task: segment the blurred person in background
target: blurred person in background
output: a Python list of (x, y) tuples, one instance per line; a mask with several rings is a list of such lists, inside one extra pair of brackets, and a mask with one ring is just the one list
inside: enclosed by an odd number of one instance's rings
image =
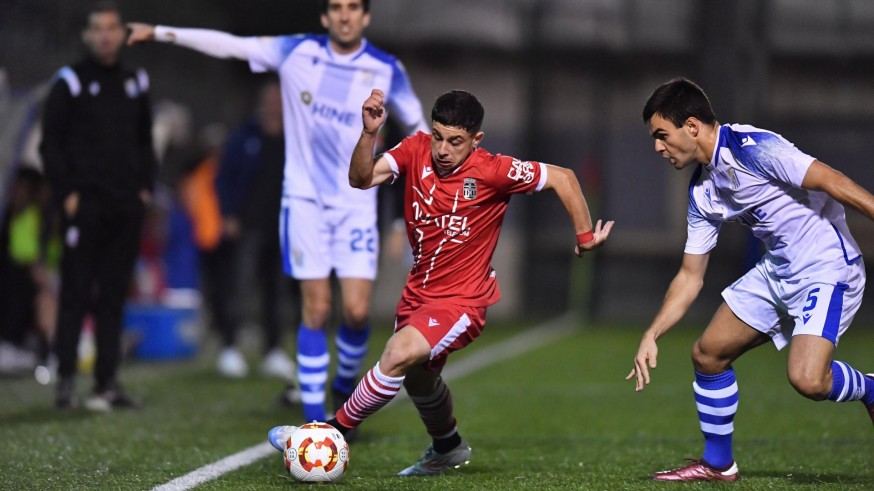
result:
[(862, 301), (866, 275), (861, 253), (847, 226), (844, 205), (853, 208), (874, 221), (874, 197), (848, 177), (802, 151), (776, 133), (748, 125), (719, 123), (704, 91), (688, 79), (675, 79), (657, 88), (645, 104), (642, 115), (655, 142), (654, 149), (678, 169), (695, 168), (689, 188), (688, 233), (681, 268), (669, 287), (660, 311), (642, 337), (628, 380), (634, 380), (637, 392), (650, 383), (650, 369), (657, 368), (658, 340), (683, 317), (703, 287), (705, 272), (722, 224), (731, 221), (747, 226), (768, 250), (752, 269), (721, 292), (724, 300), (692, 350), (694, 373), (693, 391), (704, 441), (703, 457), (679, 468), (655, 473), (652, 479), (666, 481), (735, 481), (741, 476), (733, 455), (733, 423), (740, 397), (732, 363), (747, 351), (772, 341), (778, 350), (790, 344), (787, 365), (788, 382), (803, 396), (816, 401), (862, 401), (874, 422), (874, 374), (866, 375), (833, 356), (839, 340), (850, 325)]
[[(261, 374), (282, 378), (293, 384), (295, 368), (282, 346), (282, 331), (280, 327), (280, 313), (284, 298), (291, 298), (289, 279), (282, 272), (282, 258), (277, 235), (277, 219), (280, 215), (284, 161), (284, 141), (281, 92), (279, 82), (274, 79), (264, 85), (259, 94), (256, 115), (236, 130), (228, 139), (219, 167), (216, 182), (221, 211), (223, 236), (219, 247), (224, 252), (216, 255), (216, 260), (225, 265), (228, 274), (220, 279), (221, 295), (215, 300), (226, 305), (239, 301), (245, 292), (240, 287), (244, 285), (257, 285), (259, 292), (260, 320), (263, 331), (263, 357), (260, 368)], [(242, 316), (238, 314), (224, 319), (219, 328), (224, 344), (216, 366), (220, 374), (230, 377), (243, 377), (249, 371), (246, 361), (237, 345), (237, 336)]]
[(20, 167), (16, 171), (10, 195), (0, 227), (0, 313), (0, 373), (21, 373), (33, 369), (38, 361), (45, 362), (56, 322), (57, 290), (56, 267), (60, 254), (47, 183), (39, 171), (30, 167)]
[(129, 44), (154, 40), (190, 48), (215, 57), (247, 60), (253, 72), (278, 71), (282, 89), (286, 156), (280, 222), (280, 236), (285, 273), (300, 281), (303, 318), (298, 330), (297, 347), (298, 372), (305, 420), (326, 420), (325, 397), (330, 359), (326, 329), (331, 309), (331, 273), (335, 273), (340, 285), (343, 317), (336, 336), (339, 365), (331, 386), (335, 410), (350, 396), (367, 349), (371, 292), (376, 273), (379, 241), (377, 227), (376, 190), (355, 190), (348, 183), (347, 166), (361, 130), (360, 105), (374, 87), (384, 91), (391, 114), (400, 120), (407, 135), (416, 130), (426, 130), (421, 105), (399, 60), (370, 44), (362, 35), (370, 22), (369, 0), (321, 0), (321, 23), (328, 33), (272, 37), (239, 37), (213, 30), (181, 28), (132, 23)]
[(83, 60), (60, 70), (54, 80), (44, 109), (41, 151), (46, 173), (52, 187), (56, 204), (61, 209), (64, 246), (61, 267), (60, 301), (55, 346), (59, 364), (55, 403), (57, 408), (72, 408), (78, 405), (75, 381), (78, 342), (86, 313), (91, 311), (95, 316), (97, 357), (93, 392), (85, 403), (87, 408), (97, 411), (136, 407), (141, 404), (125, 392), (118, 379), (121, 350), (122, 315), (139, 243), (145, 208), (151, 198), (156, 168), (151, 132), (152, 122), (148, 93), (148, 77), (144, 70), (130, 70), (121, 64), (120, 57), (126, 34), (119, 9), (112, 3), (98, 3), (88, 14), (82, 38), (88, 53)]
[(153, 105), (153, 138), (160, 167), (152, 203), (146, 216), (141, 247), (148, 251), (141, 251), (137, 282), (147, 288), (160, 281), (160, 287), (153, 291), (155, 299), (151, 300), (147, 294), (145, 301), (160, 301), (166, 305), (183, 306), (199, 308), (202, 304), (200, 272), (200, 254), (195, 243), (191, 219), (181, 202), (179, 187), (186, 175), (202, 156), (195, 141), (191, 111), (187, 106), (164, 98)]
[(173, 203), (176, 212), (173, 216), (166, 250), (164, 256), (168, 273), (168, 286), (173, 285), (164, 295), (165, 302), (175, 303), (181, 300), (179, 293), (186, 290), (179, 288), (180, 284), (193, 280), (209, 311), (211, 324), (221, 323), (237, 303), (235, 298), (223, 295), (226, 288), (222, 274), (226, 266), (213, 258), (221, 255), (223, 249), (222, 220), (216, 184), (220, 158), (227, 132), (223, 124), (211, 123), (200, 129), (187, 155), (175, 163), (176, 169), (169, 170), (165, 178), (170, 178), (175, 191)]

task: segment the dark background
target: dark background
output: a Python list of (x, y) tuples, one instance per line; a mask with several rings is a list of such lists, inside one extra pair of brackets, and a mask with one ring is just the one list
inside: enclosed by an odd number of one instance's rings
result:
[[(870, 189), (874, 188), (874, 2), (863, 0), (453, 0), (437, 1), (373, 0), (369, 40), (402, 59), (427, 112), (437, 95), (458, 87), (476, 93), (486, 107), (486, 149), (573, 168), (581, 179), (595, 216), (617, 220), (615, 234), (607, 248), (581, 262), (570, 256), (574, 236), (561, 206), (551, 194), (515, 198), (495, 260), (505, 298), (492, 315), (543, 316), (572, 308), (608, 321), (644, 323), (654, 314), (680, 261), (685, 237), (686, 188), (690, 173), (674, 171), (652, 151), (652, 142), (639, 117), (643, 102), (657, 85), (678, 75), (694, 79), (708, 91), (720, 122), (750, 124), (778, 132), (806, 152), (836, 167)], [(0, 170), (10, 168), (18, 140), (16, 131), (38, 86), (47, 82), (58, 68), (81, 57), (80, 33), (89, 3), (77, 1), (3, 0), (0, 18), (0, 65), (6, 72), (6, 90), (0, 98)], [(178, 47), (150, 44), (127, 50), (124, 61), (149, 70), (154, 101), (171, 100), (190, 108), (195, 129), (216, 121), (233, 128), (249, 114), (262, 76), (251, 74), (245, 62), (216, 60)], [(126, 20), (223, 30), (240, 35), (272, 35), (321, 30), (316, 0), (119, 0)], [(727, 225), (711, 258), (707, 284), (688, 318), (705, 323), (720, 300), (718, 292), (747, 269), (759, 254), (743, 228)], [(406, 266), (387, 264), (383, 271), (375, 308), (390, 311)], [(864, 252), (871, 253), (874, 226), (856, 212), (848, 211), (850, 225)], [(867, 301), (858, 315), (862, 323), (870, 323), (874, 312)]]

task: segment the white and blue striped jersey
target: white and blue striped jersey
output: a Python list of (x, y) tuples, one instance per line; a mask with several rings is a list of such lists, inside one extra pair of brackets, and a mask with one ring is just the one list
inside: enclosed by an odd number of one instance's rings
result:
[(862, 255), (848, 228), (843, 206), (826, 193), (800, 188), (809, 167), (815, 159), (799, 150), (791, 143), (776, 133), (746, 125), (721, 125), (712, 160), (708, 165), (700, 165), (693, 176), (689, 187), (688, 232), (685, 253), (702, 255), (715, 247), (721, 223), (728, 221), (738, 222), (750, 228), (753, 234), (765, 244), (767, 251), (762, 260), (780, 277), (810, 277), (822, 271), (835, 270), (847, 264), (855, 263)]
[(286, 159), (284, 175), (284, 196), (315, 200), (323, 206), (334, 208), (376, 208), (376, 188), (365, 190), (354, 189), (348, 183), (348, 171), (352, 154), (362, 130), (361, 106), (375, 87), (384, 91), (388, 111), (410, 133), (420, 130), (429, 131), (423, 119), (422, 108), (403, 67), (397, 59), (363, 40), (361, 49), (343, 56), (330, 50), (328, 35), (305, 34), (270, 38), (257, 38), (257, 42), (248, 44), (247, 55), (253, 72), (276, 71), (279, 75), (283, 95)]

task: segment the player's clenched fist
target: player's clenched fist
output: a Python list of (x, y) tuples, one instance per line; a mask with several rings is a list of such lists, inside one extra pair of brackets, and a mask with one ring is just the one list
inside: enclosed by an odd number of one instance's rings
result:
[(155, 39), (155, 30), (154, 26), (149, 24), (132, 22), (127, 24), (129, 30), (129, 34), (127, 44), (131, 46), (139, 42), (152, 41)]
[(386, 112), (384, 106), (384, 93), (379, 89), (373, 89), (370, 95), (363, 105), (362, 110), (362, 116), (364, 131), (368, 133), (375, 134), (386, 119)]

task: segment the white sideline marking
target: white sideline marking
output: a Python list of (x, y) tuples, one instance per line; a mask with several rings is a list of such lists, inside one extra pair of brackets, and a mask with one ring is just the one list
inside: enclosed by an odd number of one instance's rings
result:
[(265, 441), (222, 459), (216, 462), (202, 467), (162, 485), (155, 487), (152, 491), (178, 491), (189, 490), (199, 485), (215, 479), (225, 474), (276, 453), (275, 449), (270, 443)]
[[(443, 372), (443, 378), (448, 381), (462, 377), (500, 361), (514, 357), (558, 340), (571, 334), (576, 329), (577, 319), (572, 313), (565, 315), (529, 329), (500, 343), (483, 348), (476, 353), (450, 365)], [(202, 467), (162, 485), (156, 487), (151, 491), (187, 491), (235, 470), (277, 453), (269, 442), (263, 442)], [(408, 398), (407, 394), (403, 392), (398, 394), (386, 407)]]

